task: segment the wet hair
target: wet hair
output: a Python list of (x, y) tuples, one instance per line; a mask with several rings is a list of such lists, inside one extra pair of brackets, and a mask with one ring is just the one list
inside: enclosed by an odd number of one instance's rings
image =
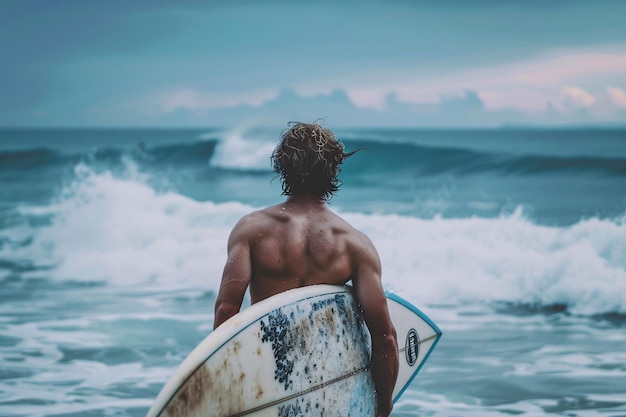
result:
[(339, 189), (342, 184), (338, 177), (341, 170), (340, 166), (345, 159), (356, 153), (359, 148), (345, 154), (343, 144), (337, 140), (333, 132), (320, 126), (317, 122), (310, 124), (298, 122), (289, 122), (289, 128), (281, 132), (281, 138), (279, 143), (272, 153), (271, 159), (274, 170), (281, 179), (283, 195), (309, 194), (313, 195), (323, 202), (329, 201)]

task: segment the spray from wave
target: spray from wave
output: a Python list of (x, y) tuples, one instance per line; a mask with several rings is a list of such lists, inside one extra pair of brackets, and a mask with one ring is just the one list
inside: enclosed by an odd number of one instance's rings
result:
[(220, 273), (225, 252), (224, 243), (233, 224), (248, 208), (238, 203), (215, 204), (211, 202), (201, 203), (171, 191), (157, 191), (149, 185), (147, 176), (139, 173), (132, 161), (128, 161), (125, 175), (117, 176), (108, 171), (97, 173), (85, 164), (76, 165), (76, 180), (65, 188), (56, 202), (46, 207), (22, 207), (21, 212), (26, 216), (51, 216), (49, 224), (27, 228), (21, 227), (22, 240), (29, 239), (30, 245), (14, 248), (6, 247), (2, 257), (27, 259), (39, 267), (51, 268), (45, 274), (57, 280), (100, 281), (123, 286), (140, 286), (151, 284), (167, 287), (207, 285), (214, 287)]
[(590, 315), (611, 312), (626, 313), (626, 222), (622, 219), (613, 220), (587, 219), (567, 227), (553, 227), (537, 225), (524, 217), (520, 209), (511, 215), (493, 218), (446, 219), (439, 217), (427, 220), (409, 217), (351, 214), (346, 216), (348, 220), (371, 236), (378, 247), (384, 264), (385, 279), (394, 289), (426, 304), (454, 305), (461, 303), (487, 303), (500, 302), (537, 307), (560, 306), (572, 313)]
[[(439, 216), (427, 219), (394, 215), (371, 215), (356, 213), (342, 213), (347, 220), (370, 236), (379, 250), (384, 266), (384, 281), (388, 287), (424, 305), (490, 304), (499, 302), (537, 306), (558, 306), (577, 314), (626, 313), (626, 218), (610, 220), (590, 218), (565, 227), (535, 225), (518, 210), (512, 214), (494, 218), (445, 219)], [(65, 188), (55, 203), (45, 207), (22, 207), (23, 216), (49, 216), (49, 221), (19, 229), (26, 244), (14, 246), (6, 245), (0, 249), (2, 258), (27, 260), (37, 266), (48, 268), (45, 275), (55, 280), (96, 281), (124, 287), (192, 288), (215, 291), (219, 284), (228, 234), (235, 222), (255, 207), (235, 202), (219, 203), (199, 202), (172, 191), (157, 191), (146, 176), (138, 172), (131, 161), (126, 161), (127, 169), (123, 175), (95, 171), (82, 162), (76, 166), (75, 180)], [(1, 231), (6, 236), (18, 232), (14, 228)], [(23, 276), (41, 274), (36, 270)]]
[(222, 136), (217, 145), (214, 156), (211, 160), (211, 165), (215, 167), (239, 170), (271, 170), (269, 155), (271, 155), (275, 145), (262, 138), (256, 137), (250, 134), (246, 135), (246, 130), (234, 130), (226, 133)]

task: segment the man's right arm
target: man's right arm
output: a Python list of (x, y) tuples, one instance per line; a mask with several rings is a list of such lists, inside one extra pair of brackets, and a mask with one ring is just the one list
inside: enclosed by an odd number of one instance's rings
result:
[(231, 232), (228, 242), (228, 256), (215, 304), (214, 329), (218, 327), (224, 322), (234, 315), (239, 312), (247, 288), (251, 280), (252, 272), (249, 242), (247, 236), (250, 223), (250, 218), (247, 216), (240, 220)]
[(390, 318), (386, 298), (381, 280), (381, 269), (380, 260), (374, 246), (368, 239), (364, 238), (366, 245), (357, 256), (357, 265), (355, 275), (352, 279), (356, 296), (364, 318), (370, 332), (372, 341), (372, 371), (377, 397), (377, 417), (385, 417), (389, 415), (392, 409), (392, 395), (398, 374), (399, 363), (396, 332)]

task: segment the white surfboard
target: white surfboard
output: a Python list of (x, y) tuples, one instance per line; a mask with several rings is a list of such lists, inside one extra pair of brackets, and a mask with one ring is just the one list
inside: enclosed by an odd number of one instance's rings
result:
[[(146, 417), (225, 417), (354, 416), (361, 417), (374, 416), (376, 407), (374, 386), (370, 370), (370, 337), (366, 326), (356, 307), (349, 286), (316, 285), (291, 290), (269, 298), (253, 305), (231, 318), (210, 334), (191, 352), (159, 394)], [(442, 333), (437, 326), (417, 308), (396, 295), (387, 294), (387, 301), (392, 320), (397, 332), (400, 362), (399, 375), (393, 394), (395, 402), (415, 377), (437, 343)]]

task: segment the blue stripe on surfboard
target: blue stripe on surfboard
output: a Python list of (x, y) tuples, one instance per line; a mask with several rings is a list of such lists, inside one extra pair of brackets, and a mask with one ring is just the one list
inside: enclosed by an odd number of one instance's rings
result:
[(442, 334), (442, 333), (438, 326), (425, 314), (419, 309), (403, 298), (393, 293), (385, 292), (386, 297), (398, 303), (407, 308), (417, 315), (436, 331), (437, 336), (424, 358), (420, 363), (415, 371), (403, 387), (393, 399), (392, 402), (395, 403), (410, 385), (428, 359), (430, 355), (436, 346)]

